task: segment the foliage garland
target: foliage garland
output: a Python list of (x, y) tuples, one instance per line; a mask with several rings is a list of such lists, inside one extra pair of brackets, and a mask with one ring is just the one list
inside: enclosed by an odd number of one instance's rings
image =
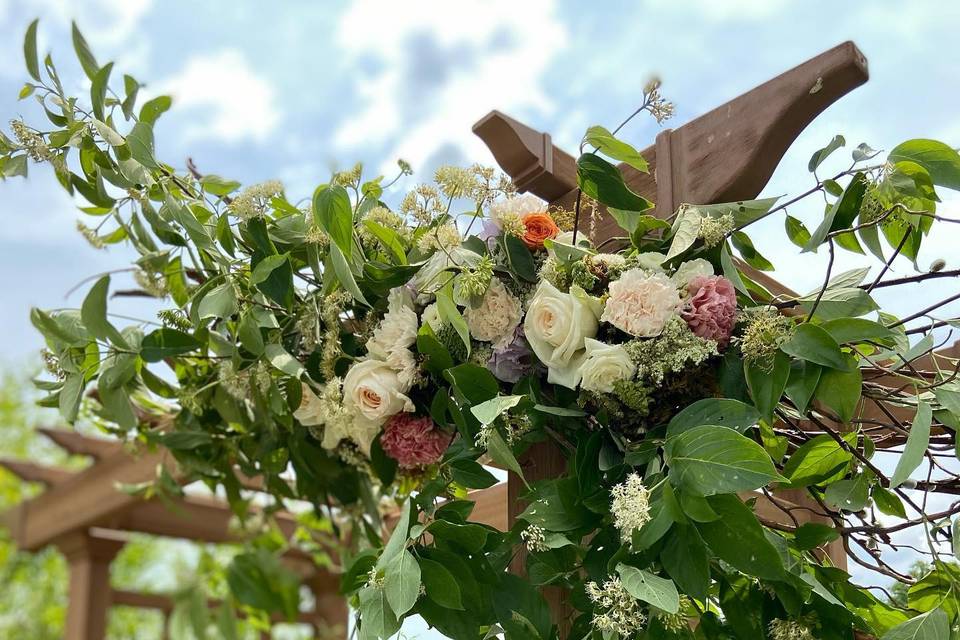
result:
[[(361, 166), (334, 175), (305, 202), (291, 201), (278, 181), (251, 186), (163, 163), (157, 156), (152, 127), (172, 103), (166, 95), (138, 104), (139, 82), (125, 74), (122, 94), (109, 88), (113, 64), (100, 65), (75, 26), (72, 44), (91, 85), (89, 107), (65, 92), (51, 57), (38, 58), (34, 21), (23, 44), (29, 79), (20, 98), (36, 97), (53, 129), (11, 122), (12, 138), (0, 134), (0, 169), (5, 177), (27, 175), (28, 160), (49, 163), (63, 188), (87, 202), (80, 210), (99, 224), (80, 230), (97, 247), (124, 242), (136, 249), (135, 291), (113, 289), (113, 295), (144, 295), (173, 303), (158, 318), (118, 328), (108, 309), (113, 276), (99, 276), (78, 310), (31, 311), (31, 320), (46, 339), (51, 377), (36, 382), (70, 422), (86, 397), (118, 436), (169, 449), (178, 461), (149, 491), (173, 491), (191, 479), (222, 488), (239, 517), (255, 512), (238, 474), (261, 476), (273, 503), (253, 519), (250, 551), (233, 562), (230, 583), (239, 605), (295, 613), (298, 589), (276, 560), (286, 543), (338, 550), (342, 591), (357, 611), (360, 638), (388, 638), (415, 613), (450, 638), (553, 639), (558, 630), (539, 588), (550, 584), (567, 590), (573, 610), (568, 637), (798, 639), (863, 637), (945, 639), (958, 621), (960, 570), (943, 552), (959, 504), (937, 514), (925, 511), (926, 493), (958, 491), (957, 467), (945, 459), (960, 418), (956, 360), (932, 358), (936, 329), (956, 322), (934, 314), (957, 295), (902, 319), (881, 311), (871, 295), (876, 289), (959, 275), (940, 265), (906, 278), (884, 278), (897, 255), (913, 260), (932, 225), (958, 222), (936, 214), (937, 188), (960, 189), (960, 155), (944, 143), (916, 138), (898, 145), (883, 160), (864, 143), (853, 150), (850, 167), (825, 180), (817, 169), (846, 142), (839, 135), (809, 160), (816, 184), (798, 198), (683, 206), (666, 220), (649, 215), (653, 204), (628, 189), (611, 159), (647, 171), (641, 154), (601, 126), (588, 129), (577, 164), (581, 194), (576, 211), (549, 210), (486, 167), (440, 168), (433, 183), (414, 187), (393, 210), (382, 198), (411, 168), (401, 161), (396, 179), (363, 179)], [(489, 464), (523, 475), (517, 456), (532, 446), (553, 446), (568, 462), (564, 475), (530, 484), (527, 509), (507, 533), (472, 521), (470, 493), (497, 483)], [(769, 291), (755, 274), (773, 268), (744, 230), (774, 213), (784, 215), (786, 234), (804, 252), (826, 246), (831, 258), (821, 288), (800, 297)], [(821, 552), (824, 544), (840, 538), (853, 559), (908, 586), (905, 607), (856, 585)], [(932, 565), (919, 580), (896, 571), (880, 551), (893, 531), (922, 527)], [(779, 488), (802, 489), (818, 503), (820, 521), (805, 522), (786, 504), (782, 522), (759, 518), (751, 506)], [(289, 543), (263, 533), (270, 514), (293, 500), (313, 506), (301, 536)], [(606, 210), (624, 230), (623, 249), (608, 253), (590, 243), (589, 209)], [(824, 218), (812, 232), (785, 210), (804, 197), (825, 198)], [(883, 268), (832, 273), (836, 249), (876, 256)], [(673, 109), (651, 82), (641, 109), (662, 121)], [(904, 449), (892, 474), (876, 465), (875, 450), (895, 442)], [(506, 571), (520, 544), (527, 550), (524, 578)], [(926, 480), (912, 479), (925, 462)]]

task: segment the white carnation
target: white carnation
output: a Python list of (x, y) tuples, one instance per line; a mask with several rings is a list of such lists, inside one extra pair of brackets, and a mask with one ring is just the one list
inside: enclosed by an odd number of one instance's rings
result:
[(494, 224), (503, 229), (505, 224), (509, 225), (509, 221), (518, 219), (527, 214), (542, 212), (546, 209), (546, 202), (531, 194), (521, 195), (496, 201), (490, 205), (488, 213), (489, 217)]
[(619, 279), (610, 283), (609, 294), (600, 320), (607, 322), (629, 334), (638, 337), (654, 337), (659, 335), (669, 319), (677, 315), (681, 300), (676, 286), (672, 280), (662, 273), (651, 274), (636, 268), (624, 272)]
[(418, 320), (412, 304), (411, 296), (406, 289), (397, 287), (391, 290), (388, 299), (388, 311), (375, 330), (372, 337), (366, 344), (368, 353), (377, 358), (384, 361), (393, 350), (406, 349), (415, 342), (418, 329)]
[(479, 305), (475, 308), (467, 307), (464, 312), (464, 317), (467, 323), (471, 336), (476, 340), (495, 343), (508, 336), (512, 336), (521, 319), (521, 302), (509, 292), (499, 279), (493, 278)]

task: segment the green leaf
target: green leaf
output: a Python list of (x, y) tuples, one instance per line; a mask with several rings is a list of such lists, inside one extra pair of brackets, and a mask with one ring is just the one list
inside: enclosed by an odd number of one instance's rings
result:
[(477, 553), (481, 551), (486, 543), (490, 530), (478, 524), (469, 523), (465, 524), (455, 523), (443, 520), (435, 520), (427, 526), (426, 531), (430, 533), (436, 538), (455, 543), (470, 553)]
[(701, 214), (713, 217), (719, 217), (729, 214), (733, 216), (736, 227), (741, 228), (746, 226), (767, 214), (781, 197), (774, 197), (752, 200), (747, 200), (707, 205), (697, 205), (696, 208)]
[(670, 228), (671, 226), (668, 222), (655, 216), (635, 211), (624, 210), (608, 207), (607, 212), (614, 218), (618, 225), (628, 233), (632, 238), (635, 234), (641, 237), (654, 230), (665, 230)]
[(745, 377), (753, 400), (762, 417), (768, 422), (772, 424), (774, 411), (786, 387), (790, 372), (790, 360), (785, 354), (779, 352), (775, 355), (771, 371), (745, 361)]
[(353, 213), (348, 193), (343, 187), (336, 185), (331, 186), (322, 186), (315, 191), (313, 198), (313, 211), (314, 219), (318, 226), (326, 232), (346, 257), (350, 257), (353, 250)]
[(811, 235), (802, 221), (787, 214), (784, 221), (785, 229), (788, 237), (793, 244), (802, 248), (810, 241)]
[(720, 493), (731, 493), (759, 488), (766, 485), (780, 477), (769, 455), (759, 444), (730, 428), (710, 425), (705, 425), (691, 429), (668, 439), (664, 447), (665, 457), (672, 484), (684, 491), (701, 496), (708, 496)]
[(893, 149), (888, 156), (888, 162), (895, 163), (906, 160), (917, 163), (927, 170), (935, 184), (956, 190), (960, 188), (960, 154), (948, 145), (938, 141), (929, 139), (914, 139), (902, 143)]
[(460, 338), (465, 347), (468, 358), (471, 351), (471, 342), (469, 333), (469, 329), (465, 320), (456, 305), (453, 298), (453, 289), (452, 280), (450, 280), (436, 293), (439, 314), (441, 319), (452, 326)]
[(206, 174), (201, 177), (199, 181), (203, 187), (204, 191), (213, 195), (223, 197), (235, 191), (241, 186), (240, 182), (226, 179), (218, 175), (212, 174)]
[(796, 327), (792, 335), (781, 347), (782, 351), (796, 358), (836, 369), (847, 369), (850, 363), (841, 351), (837, 342), (824, 328), (808, 323), (803, 323)]
[(623, 162), (644, 173), (648, 173), (648, 163), (634, 147), (618, 139), (610, 132), (602, 126), (591, 126), (587, 130), (583, 140), (585, 144), (593, 145), (601, 153), (613, 159)]
[(421, 577), (428, 598), (441, 606), (449, 609), (460, 610), (464, 609), (460, 587), (454, 575), (442, 564), (433, 560), (422, 558), (420, 561)]
[(742, 231), (738, 231), (733, 233), (730, 239), (733, 246), (737, 249), (744, 261), (754, 268), (763, 271), (769, 271), (774, 269), (774, 265), (757, 251), (748, 235)]
[(474, 460), (457, 460), (450, 464), (453, 480), (464, 487), (472, 489), (484, 489), (494, 485), (498, 482), (497, 478)]
[(94, 115), (100, 120), (104, 120), (104, 103), (109, 82), (109, 78), (114, 64), (112, 62), (99, 69), (93, 79), (90, 92), (91, 96), (91, 103)]
[(857, 173), (844, 191), (842, 196), (830, 207), (821, 223), (811, 235), (810, 239), (803, 248), (805, 252), (814, 250), (826, 240), (828, 234), (833, 231), (849, 228), (859, 213), (861, 204), (867, 187), (867, 181), (862, 173)]
[(150, 169), (157, 169), (159, 166), (154, 157), (154, 140), (152, 126), (144, 121), (141, 121), (135, 124), (126, 138), (126, 142), (132, 158), (144, 166)]
[(500, 465), (516, 474), (526, 484), (521, 467), (510, 448), (496, 429), (490, 429), (487, 438), (487, 450), (492, 460)]
[(705, 398), (693, 403), (682, 410), (673, 417), (668, 424), (667, 437), (677, 435), (692, 428), (704, 425), (717, 425), (731, 428), (743, 433), (758, 423), (760, 416), (755, 408), (740, 401), (726, 398)]
[(251, 274), (250, 283), (256, 285), (266, 281), (273, 271), (282, 265), (287, 263), (288, 259), (288, 254), (277, 254), (270, 255), (259, 261), (254, 268)]
[(920, 401), (912, 424), (904, 450), (890, 479), (890, 488), (895, 488), (907, 480), (912, 472), (921, 464), (929, 444), (930, 432), (932, 417), (932, 411), (928, 402)]
[(710, 570), (706, 547), (695, 527), (682, 525), (673, 527), (673, 532), (667, 539), (660, 556), (661, 562), (665, 570), (675, 582), (684, 592), (701, 601), (707, 597), (710, 581)]
[(861, 474), (856, 477), (837, 481), (827, 486), (824, 496), (827, 503), (832, 506), (850, 512), (861, 511), (868, 504), (869, 479), (867, 474)]
[[(842, 287), (838, 288), (828, 288), (821, 297), (813, 317), (822, 320), (827, 321), (838, 318), (862, 316), (879, 308), (876, 303), (866, 291), (856, 287)], [(812, 310), (818, 294), (818, 292), (798, 298), (801, 308), (808, 313)]]
[(228, 319), (237, 312), (237, 303), (236, 292), (232, 282), (228, 280), (218, 285), (206, 293), (199, 302), (198, 313), (201, 320), (211, 318)]
[(142, 123), (152, 126), (163, 113), (170, 109), (172, 102), (171, 96), (162, 95), (147, 101), (141, 108), (138, 120)]
[(503, 413), (516, 406), (525, 397), (520, 395), (511, 395), (509, 396), (499, 396), (471, 407), (471, 411), (476, 418), (484, 425), (490, 425)]
[(404, 550), (385, 567), (385, 576), (384, 587), (387, 599), (393, 611), (398, 618), (407, 613), (415, 604), (419, 596), (421, 581), (421, 570), (415, 558), (408, 550)]
[[(844, 470), (852, 457), (851, 453), (828, 435), (824, 434), (810, 439), (796, 450), (790, 457), (784, 467), (783, 475), (789, 479), (791, 487), (803, 487), (820, 483), (833, 477)], [(852, 433), (841, 436), (849, 443), (856, 443), (856, 434)]]
[(59, 394), (58, 405), (60, 413), (67, 422), (72, 424), (76, 420), (85, 385), (84, 376), (78, 373), (68, 373)]
[(796, 361), (791, 363), (790, 373), (785, 391), (786, 395), (793, 401), (798, 411), (805, 413), (814, 394), (822, 372), (822, 368), (814, 363), (805, 361)]
[(384, 548), (376, 565), (377, 569), (384, 569), (405, 550), (409, 535), (411, 517), (411, 513), (413, 506), (409, 499), (403, 503), (400, 509), (400, 516), (388, 541)]
[(286, 374), (295, 378), (300, 378), (305, 371), (305, 367), (279, 344), (275, 343), (265, 344), (264, 353), (269, 362), (277, 369)]
[(676, 614), (679, 610), (679, 594), (673, 581), (655, 575), (646, 571), (621, 563), (616, 566), (616, 571), (621, 577), (623, 586), (631, 596), (648, 603), (670, 614)]
[(717, 520), (696, 525), (701, 535), (714, 554), (740, 571), (759, 578), (777, 580), (783, 577), (784, 571), (780, 554), (767, 538), (762, 527), (750, 508), (734, 495), (717, 495), (709, 498), (710, 505), (720, 516)]
[[(362, 292), (357, 284), (346, 258), (337, 245), (334, 244), (330, 246), (329, 254), (330, 262), (337, 280), (352, 297), (359, 302), (367, 306), (370, 306)], [(325, 279), (327, 275), (325, 272)]]
[(239, 603), (270, 613), (275, 612), (282, 613), (289, 619), (294, 619), (299, 610), (299, 581), (294, 573), (283, 566), (278, 557), (263, 548), (252, 552), (244, 553), (235, 556), (227, 571), (227, 580), (231, 592)]
[(577, 161), (578, 184), (584, 194), (605, 205), (619, 209), (634, 211), (646, 211), (654, 206), (651, 202), (635, 193), (627, 187), (619, 170), (607, 161), (592, 153), (584, 153)]
[(146, 335), (142, 341), (140, 354), (145, 362), (158, 362), (169, 357), (173, 357), (199, 349), (202, 345), (193, 336), (178, 330), (170, 328), (160, 328)]
[(90, 49), (89, 46), (77, 26), (76, 22), (72, 22), (72, 39), (75, 51), (82, 68), (89, 79), (93, 80), (100, 67)]
[(681, 206), (679, 215), (673, 226), (673, 234), (670, 246), (665, 259), (668, 260), (683, 253), (695, 243), (699, 233), (702, 216), (696, 207), (689, 207)]
[(849, 422), (853, 417), (860, 400), (862, 388), (862, 375), (859, 368), (852, 366), (850, 370), (827, 369), (823, 370), (814, 396), (834, 411), (843, 422)]
[(443, 373), (444, 377), (472, 404), (479, 404), (496, 396), (499, 391), (499, 383), (489, 370), (474, 363), (467, 363), (446, 369)]
[(81, 318), (84, 324), (91, 334), (100, 339), (108, 339), (114, 344), (122, 348), (130, 348), (126, 341), (107, 319), (107, 298), (110, 281), (110, 276), (102, 276), (94, 285), (88, 293), (81, 306)]
[(949, 618), (942, 609), (938, 608), (915, 617), (893, 628), (881, 637), (881, 640), (950, 640)]
[(838, 344), (853, 343), (870, 340), (886, 340), (894, 337), (895, 333), (876, 321), (860, 318), (837, 318), (823, 323), (821, 326)]
[(795, 539), (797, 546), (800, 550), (811, 550), (822, 546), (839, 538), (840, 534), (835, 528), (827, 525), (815, 522), (807, 522), (795, 530)]
[(901, 499), (892, 492), (884, 488), (878, 484), (874, 487), (871, 495), (877, 508), (883, 513), (890, 516), (906, 519), (906, 512)]
[(808, 163), (808, 170), (813, 173), (827, 157), (839, 148), (845, 146), (845, 138), (841, 135), (836, 135), (824, 148), (820, 149), (813, 154)]
[(511, 271), (520, 278), (528, 282), (537, 282), (537, 274), (536, 265), (530, 251), (519, 237), (511, 234), (504, 237), (504, 242), (508, 261)]
[(25, 62), (27, 70), (31, 77), (39, 82), (41, 79), (39, 71), (39, 67), (37, 47), (37, 33), (38, 19), (34, 19), (28, 27), (24, 38), (23, 49)]
[(387, 599), (385, 589), (374, 587), (364, 587), (359, 593), (361, 624), (359, 631), (359, 640), (386, 640), (395, 635), (400, 628), (400, 624), (393, 613)]
[(398, 264), (404, 265), (408, 263), (402, 243), (397, 232), (374, 221), (365, 219), (363, 224), (385, 247), (391, 251)]

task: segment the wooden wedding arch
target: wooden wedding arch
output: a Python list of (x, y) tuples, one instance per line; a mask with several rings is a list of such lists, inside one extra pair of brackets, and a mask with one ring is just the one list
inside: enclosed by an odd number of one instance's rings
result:
[[(145, 501), (117, 490), (117, 485), (152, 481), (162, 464), (177, 478), (173, 457), (162, 451), (129, 452), (113, 442), (82, 437), (62, 430), (43, 431), (69, 452), (93, 457), (96, 462), (84, 471), (74, 473), (6, 460), (3, 465), (24, 479), (45, 483), (49, 489), (0, 517), (21, 549), (31, 551), (53, 544), (65, 552), (71, 569), (66, 639), (97, 640), (104, 638), (107, 608), (115, 603), (170, 611), (171, 602), (163, 597), (112, 590), (109, 584), (109, 566), (130, 531), (216, 543), (234, 541), (229, 529), (230, 511), (223, 502), (211, 498), (183, 497), (172, 511), (157, 500)], [(642, 152), (652, 170), (646, 175), (621, 164), (628, 186), (656, 203), (656, 215), (667, 217), (683, 202), (712, 203), (755, 198), (766, 184), (783, 155), (801, 131), (831, 104), (868, 79), (866, 59), (853, 43), (848, 42), (831, 49), (677, 129), (661, 131), (653, 145)], [(533, 193), (554, 205), (572, 208), (577, 192), (575, 157), (554, 146), (550, 135), (533, 129), (495, 110), (476, 123), (474, 130), (521, 191)], [(337, 596), (336, 573), (313, 565), (307, 557), (291, 556), (316, 596), (316, 609), (303, 614), (301, 620), (325, 632), (338, 626), (346, 632), (347, 604)], [(505, 483), (472, 494), (477, 503), (472, 519), (505, 531), (522, 511), (523, 482), (511, 474)], [(786, 491), (757, 495), (755, 510), (767, 522), (788, 526), (822, 518), (809, 497), (800, 491)], [(545, 443), (531, 448), (520, 460), (528, 480), (555, 476), (563, 471), (564, 461), (558, 450)], [(545, 594), (564, 638), (572, 618), (562, 590), (547, 586)], [(590, 233), (598, 245), (619, 234), (614, 220), (602, 214)], [(754, 279), (776, 294), (796, 295), (769, 276), (740, 265)], [(835, 566), (846, 567), (846, 552), (839, 540), (824, 547), (823, 552)], [(278, 521), (288, 536), (294, 525), (292, 517), (280, 513)], [(526, 558), (522, 549), (510, 569), (523, 573)], [(256, 478), (247, 478), (244, 486), (255, 491), (260, 486)], [(893, 433), (886, 446), (902, 444), (902, 438)], [(956, 345), (942, 355), (956, 358), (960, 352)]]

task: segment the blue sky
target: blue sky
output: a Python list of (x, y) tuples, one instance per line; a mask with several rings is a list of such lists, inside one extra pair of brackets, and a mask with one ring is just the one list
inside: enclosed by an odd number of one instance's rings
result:
[[(765, 194), (795, 193), (811, 185), (805, 164), (811, 152), (842, 132), (852, 147), (863, 140), (881, 150), (909, 137), (932, 137), (960, 145), (960, 74), (953, 54), (960, 4), (933, 1), (850, 3), (778, 0), (658, 0), (585, 3), (561, 0), (374, 2), (271, 2), (148, 0), (0, 0), (0, 113), (4, 121), (22, 115), (38, 119), (32, 103), (15, 101), (24, 77), (20, 40), (30, 19), (40, 16), (40, 48), (51, 49), (68, 85), (83, 94), (88, 90), (69, 45), (69, 20), (76, 17), (101, 62), (109, 60), (149, 85), (149, 92), (172, 92), (175, 106), (158, 124), (158, 156), (179, 166), (190, 155), (202, 170), (249, 182), (279, 177), (293, 196), (306, 196), (334, 170), (362, 160), (371, 172), (390, 169), (401, 156), (425, 176), (440, 162), (493, 162), (483, 145), (469, 132), (473, 122), (495, 107), (553, 135), (555, 144), (573, 151), (589, 124), (615, 125), (639, 103), (643, 83), (655, 73), (664, 79), (664, 93), (677, 104), (675, 127), (818, 53), (851, 38), (869, 58), (871, 81), (834, 105), (803, 133), (782, 163)], [(28, 323), (28, 307), (78, 306), (84, 289), (65, 300), (65, 293), (86, 275), (126, 266), (130, 255), (121, 248), (103, 252), (90, 249), (74, 230), (75, 206), (46, 170), (38, 169), (27, 182), (16, 180), (0, 184), (0, 264), (5, 294), (0, 319), (0, 366), (33, 366), (41, 341)], [(803, 256), (782, 237), (782, 219), (766, 221), (754, 234), (755, 244), (780, 267), (777, 276), (798, 290), (812, 290), (819, 282), (823, 257)], [(927, 241), (920, 264), (941, 256), (956, 268), (958, 232), (949, 226)], [(942, 285), (912, 290), (908, 298), (880, 300), (893, 311), (917, 309), (943, 289)], [(659, 126), (641, 119), (625, 130), (625, 138), (641, 148), (652, 142)], [(814, 202), (791, 213), (814, 224), (822, 209)], [(960, 205), (948, 200), (942, 210), (957, 215)], [(859, 265), (857, 258), (841, 256), (840, 267)], [(910, 265), (898, 262), (894, 269), (905, 274)], [(837, 167), (849, 156), (837, 153)]]

